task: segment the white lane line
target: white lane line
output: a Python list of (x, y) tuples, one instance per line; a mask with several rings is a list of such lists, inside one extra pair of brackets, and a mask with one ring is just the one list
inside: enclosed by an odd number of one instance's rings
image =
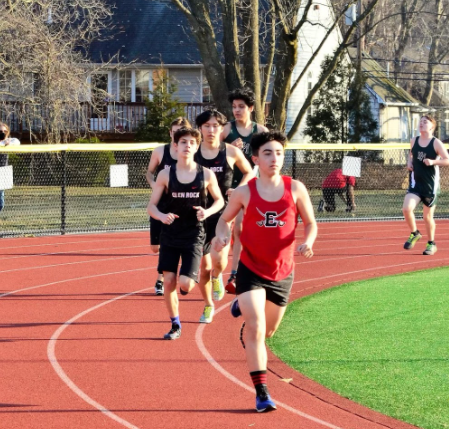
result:
[(143, 268), (137, 268), (133, 269), (114, 272), (110, 272), (93, 275), (81, 277), (70, 278), (39, 285), (37, 285), (8, 292), (0, 294), (0, 298), (19, 293), (40, 288), (51, 286), (67, 282), (74, 281), (85, 280), (104, 276), (141, 271), (153, 269), (156, 267), (145, 267)]
[[(204, 344), (202, 336), (203, 332), (207, 325), (201, 324), (196, 331), (195, 338), (196, 343), (199, 350), (203, 355), (207, 361), (212, 366), (229, 380), (241, 387), (254, 394), (254, 387), (244, 383), (223, 368), (211, 355)], [(293, 413), (299, 416), (328, 428), (335, 429), (342, 429), (342, 428), (305, 413), (282, 402), (275, 400), (276, 404)], [(216, 315), (228, 307), (231, 303), (227, 303), (219, 308), (215, 313)]]
[[(14, 249), (30, 248), (37, 247), (56, 246), (60, 246), (70, 244), (91, 243), (107, 242), (120, 240), (131, 241), (137, 240), (141, 240), (145, 239), (149, 242), (146, 237), (137, 237), (133, 238), (125, 238), (127, 239), (120, 238), (116, 238), (96, 240), (84, 240), (76, 241), (58, 242), (52, 243), (30, 244), (18, 246), (0, 247), (0, 250), (9, 249)], [(19, 238), (15, 237), (10, 240), (16, 240)], [(48, 236), (44, 237), (48, 239)], [(1, 239), (4, 240), (9, 240), (7, 239)], [(37, 239), (36, 237), (32, 239)]]
[(70, 266), (74, 265), (85, 264), (95, 262), (107, 262), (119, 260), (137, 258), (141, 258), (151, 256), (149, 255), (132, 255), (134, 256), (120, 257), (114, 258), (106, 257), (99, 259), (90, 259), (86, 261), (70, 262), (58, 264), (46, 265), (30, 267), (25, 267), (6, 270), (0, 270), (0, 273), (4, 273), (22, 271), (50, 268), (65, 266)]
[[(22, 255), (10, 255), (7, 257), (2, 258), (2, 263), (6, 260), (18, 259), (25, 258), (30, 258), (44, 256), (64, 255), (71, 256), (89, 256), (84, 252), (90, 252), (107, 250), (109, 251), (114, 250), (131, 249), (144, 248), (148, 248), (150, 245), (140, 245), (138, 246), (124, 246), (116, 247), (94, 248), (76, 249), (68, 251), (59, 252), (43, 253), (34, 253)], [(156, 254), (147, 253), (151, 256)], [(108, 255), (107, 257), (112, 256)], [(73, 254), (76, 253), (76, 255)]]
[(120, 417), (93, 399), (77, 386), (68, 376), (59, 364), (55, 352), (56, 344), (63, 331), (77, 320), (83, 317), (89, 313), (118, 300), (135, 294), (150, 290), (151, 288), (147, 288), (128, 293), (96, 305), (76, 315), (67, 321), (54, 332), (49, 341), (47, 348), (47, 356), (52, 366), (56, 373), (67, 386), (78, 396), (87, 403), (98, 410), (105, 415), (123, 426), (130, 429), (139, 429), (139, 428), (126, 420)]
[[(349, 271), (337, 274), (320, 277), (304, 279), (305, 280), (294, 281), (293, 284), (304, 283), (312, 281), (324, 280), (336, 277), (339, 277), (351, 274), (357, 274), (370, 271), (386, 269), (412, 265), (424, 264), (429, 268), (437, 268), (433, 266), (431, 267), (428, 266), (429, 259), (427, 258), (426, 260), (390, 265), (378, 266), (361, 270)], [(432, 257), (432, 262), (436, 262), (443, 261), (449, 262), (448, 258), (433, 259)], [(357, 280), (351, 280), (347, 282), (350, 282), (360, 281), (364, 279)], [(382, 275), (396, 275), (392, 274), (386, 273)], [(419, 269), (414, 269), (410, 271), (416, 271)]]

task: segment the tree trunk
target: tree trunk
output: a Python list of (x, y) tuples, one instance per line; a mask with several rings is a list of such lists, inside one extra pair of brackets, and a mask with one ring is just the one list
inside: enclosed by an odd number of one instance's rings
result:
[(225, 76), (228, 89), (231, 90), (242, 87), (242, 82), (240, 74), (239, 49), (238, 38), (236, 4), (235, 0), (220, 0), (221, 10), (222, 10), (223, 40), (223, 45), (225, 48), (223, 52), (225, 63)]
[(240, 7), (241, 13), (244, 40), (243, 45), (243, 55), (242, 62), (244, 65), (244, 80), (245, 86), (249, 87), (254, 92), (255, 98), (255, 102), (254, 109), (256, 122), (264, 124), (265, 120), (261, 100), (261, 84), (260, 73), (259, 50), (259, 0), (243, 0)]

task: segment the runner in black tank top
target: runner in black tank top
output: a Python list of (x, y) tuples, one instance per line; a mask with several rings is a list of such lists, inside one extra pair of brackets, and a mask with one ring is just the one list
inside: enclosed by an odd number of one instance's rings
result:
[[(194, 160), (199, 164), (209, 169), (214, 172), (217, 178), (218, 184), (226, 205), (227, 203), (227, 191), (232, 186), (233, 168), (229, 164), (227, 159), (226, 146), (227, 145), (221, 141), (219, 151), (216, 157), (212, 159), (207, 159), (203, 157), (201, 150), (201, 146), (195, 155)], [(224, 209), (224, 207), (220, 212), (213, 215), (208, 218), (208, 222), (212, 219), (218, 219)], [(213, 201), (210, 195), (208, 198), (208, 206), (209, 208)]]
[(409, 238), (404, 244), (404, 249), (411, 250), (422, 236), (417, 227), (414, 211), (419, 203), (423, 202), (423, 218), (428, 236), (428, 241), (425, 249), (423, 255), (434, 255), (437, 251), (437, 247), (434, 240), (436, 227), (434, 218), (434, 214), (436, 206), (437, 196), (439, 192), (439, 166), (449, 166), (449, 154), (442, 142), (432, 135), (436, 127), (436, 120), (427, 115), (423, 115), (420, 120), (419, 125), (420, 137), (411, 138), (409, 158), (407, 163), (407, 167), (410, 172), (410, 184), (403, 204), (402, 211), (407, 224), (411, 232)]
[[(198, 149), (201, 136), (198, 131), (190, 128), (182, 128), (174, 134), (174, 143), (177, 150), (178, 162), (167, 169), (159, 173), (148, 207), (148, 213), (163, 223), (161, 237), (161, 241), (158, 270), (163, 272), (165, 291), (164, 297), (172, 324), (172, 328), (163, 338), (172, 340), (181, 337), (181, 323), (179, 317), (179, 308), (176, 287), (179, 282), (181, 294), (185, 295), (194, 287), (198, 277), (202, 254), (205, 232), (205, 221), (207, 217), (216, 213), (223, 207), (224, 202), (214, 173), (194, 162), (194, 155)], [(165, 212), (161, 212), (158, 205), (160, 200), (166, 194)], [(206, 193), (212, 195), (214, 201), (209, 208), (205, 208), (207, 204)], [(177, 268), (181, 259), (181, 268)]]
[[(227, 121), (224, 115), (215, 110), (209, 110), (200, 114), (196, 119), (196, 124), (202, 135), (203, 140), (195, 158), (197, 162), (209, 168), (215, 172), (218, 180), (222, 195), (227, 199), (231, 192), (232, 174), (234, 168), (239, 168), (244, 174), (242, 181), (245, 182), (252, 178), (252, 172), (250, 164), (245, 158), (241, 150), (233, 146), (220, 141), (223, 128)], [(217, 301), (222, 299), (224, 295), (224, 286), (221, 273), (225, 268), (227, 263), (229, 247), (219, 253), (212, 250), (212, 240), (215, 235), (215, 229), (219, 216), (211, 216), (206, 223), (206, 237), (199, 284), (200, 289), (205, 302), (205, 308), (200, 320), (203, 324), (212, 322), (214, 305), (211, 297)]]
[(184, 248), (190, 245), (203, 245), (205, 236), (204, 222), (197, 219), (197, 211), (193, 206), (206, 208), (206, 193), (204, 185), (204, 171), (203, 166), (197, 164), (197, 173), (195, 179), (189, 184), (179, 182), (176, 173), (176, 163), (170, 167), (169, 180), (169, 186), (164, 207), (165, 212), (172, 213), (180, 217), (176, 221), (169, 225), (163, 224), (162, 227), (161, 239), (163, 242), (170, 243), (170, 246)]
[[(170, 136), (171, 142), (168, 144), (159, 146), (153, 150), (152, 156), (151, 156), (146, 177), (149, 184), (152, 189), (159, 173), (177, 162), (175, 156), (173, 145), (173, 138), (176, 131), (183, 127), (190, 127), (189, 121), (183, 117), (177, 117), (170, 125)], [(152, 253), (159, 254), (160, 235), (162, 227), (162, 223), (154, 218), (150, 217), (150, 241)], [(164, 294), (163, 274), (160, 272), (157, 278), (155, 286), (155, 293), (160, 296)], [(164, 197), (163, 195), (159, 204), (160, 211), (163, 211)]]

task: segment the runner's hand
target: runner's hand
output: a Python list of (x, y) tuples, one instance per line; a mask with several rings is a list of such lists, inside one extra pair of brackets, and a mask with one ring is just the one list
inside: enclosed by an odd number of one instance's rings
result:
[(179, 218), (179, 216), (175, 214), (171, 213), (167, 213), (169, 214), (165, 214), (162, 219), (161, 218), (162, 223), (169, 225), (173, 223), (175, 220), (175, 219)]
[(313, 256), (313, 252), (311, 247), (306, 243), (299, 245), (297, 249), (298, 253), (299, 253), (307, 258), (309, 258)]
[(197, 210), (197, 218), (200, 222), (201, 221), (205, 220), (207, 216), (206, 213), (206, 209), (200, 206), (193, 206), (194, 209)]

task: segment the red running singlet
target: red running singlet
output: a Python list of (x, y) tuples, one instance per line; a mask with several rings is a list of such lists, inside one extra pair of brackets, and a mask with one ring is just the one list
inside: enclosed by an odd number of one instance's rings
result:
[(250, 200), (243, 219), (241, 238), (242, 247), (241, 262), (249, 269), (264, 279), (278, 281), (288, 277), (293, 270), (294, 266), (295, 234), (298, 218), (297, 208), (291, 192), (291, 177), (282, 176), (284, 184), (284, 194), (278, 201), (272, 202), (262, 199), (257, 190), (255, 178), (248, 182), (250, 193)]

